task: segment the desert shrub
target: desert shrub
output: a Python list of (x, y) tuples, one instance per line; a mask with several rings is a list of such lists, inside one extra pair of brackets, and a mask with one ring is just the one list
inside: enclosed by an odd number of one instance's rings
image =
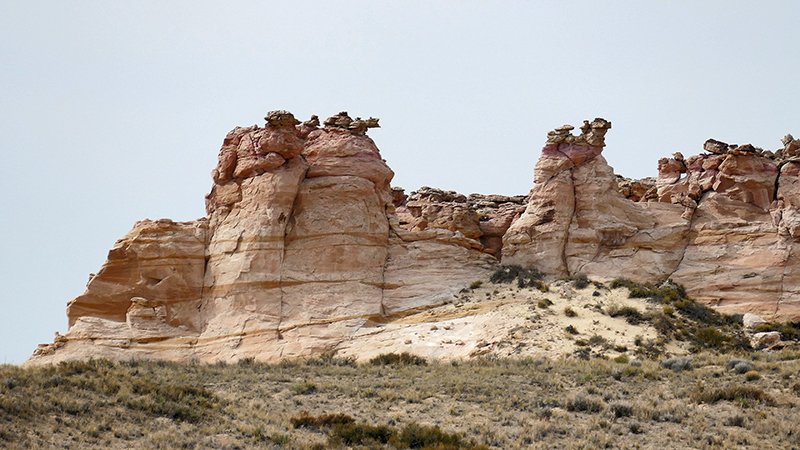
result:
[(629, 359), (627, 355), (623, 354), (621, 354), (619, 355), (613, 359), (614, 362), (621, 363), (621, 364), (628, 363)]
[(549, 299), (544, 298), (537, 300), (537, 306), (540, 308), (545, 309), (549, 307), (549, 306), (553, 304)]
[(478, 280), (479, 281), (475, 281), (470, 284), (469, 289), (476, 289), (481, 287), (482, 285), (482, 281)]
[(404, 449), (409, 448), (413, 449), (470, 450), (483, 450), (489, 448), (483, 445), (478, 445), (463, 438), (461, 434), (445, 432), (434, 426), (419, 425), (415, 422), (410, 423), (400, 429), (386, 425), (372, 425), (364, 423), (349, 422), (334, 424), (329, 433), (329, 442), (333, 445), (359, 446), (364, 445), (385, 444), (390, 444), (393, 448)]
[(534, 268), (527, 268), (527, 269), (514, 265), (507, 266), (502, 266), (493, 273), (490, 277), (490, 282), (495, 283), (512, 283), (515, 279), (518, 280), (518, 287), (536, 287), (540, 289), (542, 285), (541, 280), (545, 279), (545, 274)]
[(317, 386), (314, 382), (304, 381), (300, 383), (293, 386), (293, 389), (297, 395), (304, 395), (311, 394), (317, 391)]
[(353, 367), (358, 367), (356, 356), (341, 357), (337, 356), (338, 350), (334, 349), (333, 350), (327, 351), (323, 353), (319, 356), (306, 359), (304, 361), (306, 366), (338, 366), (342, 367), (346, 366)]
[(650, 283), (639, 283), (626, 278), (619, 278), (612, 281), (610, 285), (612, 289), (623, 287), (629, 289), (629, 298), (647, 298), (664, 303), (670, 303), (687, 298), (685, 288), (681, 285), (668, 281), (657, 287)]
[(609, 406), (615, 417), (616, 418), (630, 417), (633, 413), (634, 408), (630, 403), (626, 402), (612, 402)]
[(726, 363), (726, 367), (730, 370), (732, 370), (738, 374), (742, 374), (751, 371), (753, 368), (753, 364), (751, 361), (738, 359), (729, 359)]
[(754, 328), (753, 332), (762, 332), (777, 331), (781, 333), (781, 340), (796, 340), (800, 339), (800, 322), (788, 322), (782, 323), (784, 324), (772, 322), (760, 324)]
[(654, 295), (652, 283), (638, 283), (626, 278), (613, 279), (610, 286), (613, 289), (624, 287), (628, 289), (630, 298), (648, 298)]
[(358, 445), (374, 443), (387, 444), (395, 433), (394, 429), (387, 425), (371, 425), (364, 423), (347, 422), (349, 423), (343, 423), (335, 424), (330, 431), (329, 438), (332, 444)]
[(698, 389), (692, 396), (692, 400), (697, 403), (715, 403), (719, 401), (736, 401), (744, 406), (750, 401), (758, 401), (770, 405), (774, 405), (776, 400), (761, 388), (755, 386), (736, 384), (729, 386), (707, 390), (703, 389)]
[(608, 340), (600, 335), (595, 334), (590, 337), (588, 341), (589, 345), (594, 347), (599, 346), (604, 346), (602, 347), (608, 346)]
[(571, 306), (568, 306), (564, 308), (564, 314), (568, 317), (576, 317), (577, 315), (577, 313), (573, 310)]
[(684, 370), (690, 370), (693, 368), (692, 363), (692, 358), (688, 357), (678, 357), (674, 358), (671, 358), (661, 362), (661, 366), (667, 369), (670, 369), (676, 372), (680, 372)]
[(392, 442), (396, 447), (423, 448), (462, 448), (462, 437), (458, 434), (444, 432), (437, 427), (425, 426), (412, 422), (404, 427)]
[(576, 289), (583, 289), (589, 286), (591, 282), (585, 274), (578, 274), (574, 276), (572, 280), (573, 284)]
[(568, 325), (564, 330), (569, 334), (574, 335), (579, 333), (577, 329), (577, 328), (572, 325)]
[(247, 357), (239, 359), (237, 363), (242, 366), (250, 366), (254, 365), (255, 361), (255, 357)]
[(729, 417), (725, 420), (725, 425), (729, 426), (740, 427), (745, 427), (746, 423), (746, 417), (740, 414), (736, 414)]
[(686, 317), (692, 320), (709, 325), (722, 325), (726, 323), (723, 315), (704, 305), (698, 303), (690, 299), (682, 299), (674, 303), (675, 308)]
[(640, 357), (655, 359), (664, 353), (665, 342), (661, 339), (650, 339), (646, 340), (639, 338), (634, 340), (637, 346), (635, 350), (635, 354)]
[(707, 327), (699, 330), (695, 333), (693, 342), (702, 348), (721, 348), (726, 342), (730, 341), (730, 337), (725, 335), (716, 328), (714, 327)]
[(761, 376), (759, 372), (754, 370), (752, 370), (745, 373), (745, 379), (748, 381), (753, 381), (757, 380), (761, 378)]
[(591, 412), (593, 413), (600, 412), (604, 409), (605, 405), (603, 401), (600, 397), (590, 395), (585, 392), (580, 392), (569, 397), (564, 406), (567, 411), (586, 412)]
[(623, 316), (629, 324), (636, 325), (644, 321), (645, 319), (644, 315), (635, 307), (629, 306), (609, 305), (606, 309), (606, 313), (611, 317), (616, 317)]
[[(675, 325), (670, 315), (665, 312), (653, 314), (650, 318), (650, 324), (655, 328), (657, 332), (666, 337), (671, 337), (673, 332), (675, 329)], [(671, 308), (666, 306), (663, 308)]]
[(132, 393), (138, 395), (126, 401), (126, 406), (132, 409), (137, 409), (150, 414), (193, 423), (202, 420), (203, 409), (211, 407), (211, 403), (216, 401), (216, 396), (208, 390), (202, 387), (195, 387), (190, 385), (158, 382), (146, 379), (133, 379), (130, 386)]
[(308, 411), (303, 411), (297, 416), (291, 417), (290, 421), (294, 427), (298, 428), (303, 427), (315, 429), (323, 427), (331, 427), (335, 425), (347, 424), (355, 422), (355, 419), (348, 415), (339, 413), (333, 414), (325, 414), (318, 416), (313, 416), (308, 413)]
[(398, 354), (396, 353), (391, 353), (381, 354), (369, 360), (370, 365), (381, 365), (404, 366), (416, 365), (417, 366), (423, 366), (429, 364), (425, 358), (406, 352)]

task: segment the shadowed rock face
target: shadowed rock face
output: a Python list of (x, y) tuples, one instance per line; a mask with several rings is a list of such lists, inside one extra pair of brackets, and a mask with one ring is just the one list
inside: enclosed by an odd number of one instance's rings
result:
[(302, 124), (286, 111), (272, 111), (263, 126), (237, 127), (225, 137), (206, 202), (207, 216), (192, 222), (142, 220), (113, 247), (104, 266), (89, 281), (86, 292), (68, 303), (69, 331), (36, 350), (29, 364), (92, 357), (127, 359), (134, 357), (212, 361), (255, 357), (262, 360), (317, 354), (373, 335), (381, 324), (414, 311), (448, 302), (465, 285), (487, 276), (499, 263), (535, 267), (553, 276), (583, 274), (602, 281), (624, 276), (639, 281), (663, 282), (669, 278), (686, 286), (690, 295), (729, 311), (800, 318), (800, 142), (787, 134), (783, 149), (773, 152), (711, 140), (704, 143), (706, 153), (685, 158), (679, 152), (658, 161), (658, 177), (633, 181), (616, 176), (602, 155), (610, 122), (600, 119), (585, 121), (578, 136), (568, 124), (550, 132), (534, 171), (535, 183), (528, 196), (468, 195), (426, 187), (408, 194), (390, 185), (393, 175), (367, 131), (378, 126), (378, 119), (353, 119), (344, 111), (325, 120), (323, 129), (316, 115)]
[(322, 129), (316, 116), (302, 124), (286, 111), (273, 111), (266, 117), (267, 125), (233, 129), (225, 138), (213, 176), (214, 184), (206, 198), (207, 216), (194, 222), (142, 221), (116, 243), (103, 267), (89, 282), (86, 292), (68, 303), (69, 331), (51, 344), (40, 346), (31, 359), (32, 363), (87, 357), (122, 359), (134, 357), (214, 361), (253, 356), (263, 360), (320, 353), (396, 315), (449, 301), (462, 286), (486, 275), (497, 262), (476, 240), (446, 229), (411, 232), (399, 227), (390, 185), (393, 174), (366, 130), (378, 126), (378, 119), (350, 119), (345, 111), (330, 118)]

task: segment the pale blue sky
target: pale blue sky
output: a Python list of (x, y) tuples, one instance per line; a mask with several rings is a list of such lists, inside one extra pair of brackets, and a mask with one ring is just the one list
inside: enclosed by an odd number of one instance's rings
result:
[(630, 177), (655, 176), (657, 159), (679, 150), (686, 156), (699, 153), (706, 138), (776, 149), (785, 133), (800, 135), (800, 2), (670, 1), (477, 2), (463, 1), (344, 2), (76, 1), (0, 1), (0, 249), (0, 362), (22, 363), (40, 342), (51, 342), (55, 330), (66, 332), (65, 302), (83, 291), (89, 273), (98, 271), (112, 245), (140, 218), (190, 220), (204, 215), (203, 195), (211, 188), (210, 173), (224, 134), (235, 126), (261, 124), (267, 111), (286, 108), (305, 121), (312, 113), (324, 118), (345, 109), (355, 116), (380, 116), (382, 128), (369, 131), (396, 174), (394, 185), (412, 190), (424, 185), (470, 193), (526, 194), (532, 186), (533, 170), (548, 129), (601, 116), (613, 122), (604, 154), (617, 172)]

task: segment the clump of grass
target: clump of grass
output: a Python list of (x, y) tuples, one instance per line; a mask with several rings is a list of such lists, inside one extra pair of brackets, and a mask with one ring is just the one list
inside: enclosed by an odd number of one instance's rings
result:
[(768, 405), (774, 405), (776, 400), (762, 389), (756, 386), (737, 384), (706, 390), (702, 388), (693, 393), (691, 397), (694, 402), (711, 404), (721, 401), (734, 401), (745, 407), (751, 401), (755, 401), (762, 402)]
[(745, 373), (745, 379), (748, 381), (753, 381), (761, 379), (761, 375), (758, 371), (752, 370)]
[(429, 364), (425, 358), (406, 352), (398, 354), (396, 353), (391, 353), (381, 354), (369, 360), (369, 363), (376, 366), (381, 365), (404, 366), (408, 366), (412, 365), (419, 366), (423, 366)]
[(470, 284), (469, 289), (473, 289), (472, 290), (480, 288), (482, 285), (483, 284), (482, 281), (478, 280), (479, 281), (475, 281)]
[(484, 445), (477, 445), (473, 441), (465, 439), (460, 433), (448, 433), (435, 426), (427, 426), (412, 422), (399, 429), (386, 424), (380, 424), (374, 425), (357, 421), (348, 415), (342, 414), (328, 414), (317, 416), (312, 416), (306, 410), (298, 416), (289, 419), (295, 427), (303, 427), (320, 430), (327, 430), (329, 444), (335, 446), (366, 446), (370, 448), (375, 445), (390, 445), (394, 448), (403, 449), (410, 448), (414, 449), (475, 450), (489, 449)]
[(294, 392), (299, 395), (304, 395), (313, 393), (317, 391), (317, 386), (314, 382), (304, 381), (303, 382), (295, 385), (293, 387)]
[(580, 392), (569, 397), (566, 401), (564, 406), (567, 411), (585, 412), (594, 413), (601, 412), (605, 408), (605, 404), (601, 398), (597, 396), (591, 395), (585, 392)]
[(329, 436), (329, 442), (334, 445), (339, 445), (343, 444), (348, 446), (374, 444), (376, 443), (383, 444), (387, 444), (396, 432), (393, 428), (387, 425), (372, 425), (364, 423), (346, 423), (342, 424), (336, 424), (331, 430)]
[(609, 405), (609, 406), (615, 418), (619, 418), (628, 417), (632, 416), (634, 411), (633, 405), (628, 402), (622, 401), (614, 402)]
[(570, 324), (564, 329), (567, 334), (574, 335), (579, 334), (577, 328)]
[(564, 309), (564, 314), (568, 317), (575, 317), (577, 316), (577, 312), (574, 311), (571, 306), (566, 306)]
[(313, 416), (309, 414), (309, 412), (304, 410), (297, 416), (290, 417), (290, 422), (297, 428), (303, 427), (317, 429), (324, 427), (330, 427), (334, 425), (353, 423), (355, 419), (348, 415), (339, 413), (333, 414), (325, 414), (318, 416)]

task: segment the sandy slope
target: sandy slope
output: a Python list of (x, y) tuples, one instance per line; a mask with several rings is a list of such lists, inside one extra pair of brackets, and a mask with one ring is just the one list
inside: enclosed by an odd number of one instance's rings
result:
[[(612, 319), (605, 311), (611, 305), (636, 307), (642, 313), (663, 306), (643, 299), (630, 299), (626, 288), (612, 290), (590, 286), (580, 290), (573, 287), (573, 283), (562, 280), (551, 282), (549, 292), (543, 293), (534, 288), (517, 288), (515, 284), (494, 284), (482, 279), (482, 287), (466, 290), (448, 304), (414, 314), (386, 323), (364, 328), (356, 337), (338, 347), (339, 356), (354, 356), (363, 361), (383, 353), (408, 352), (427, 357), (446, 359), (472, 358), (477, 356), (554, 357), (572, 353), (582, 348), (613, 357), (621, 353), (632, 354), (635, 348), (634, 341), (638, 336), (647, 341), (658, 335), (649, 324), (631, 325), (621, 316)], [(588, 341), (595, 335), (605, 338), (607, 345), (578, 346), (581, 340)], [(667, 353), (683, 355), (686, 351), (674, 344), (667, 346)], [(570, 318), (565, 311), (568, 306), (577, 314)], [(576, 335), (564, 330), (570, 325), (578, 331)], [(553, 304), (543, 308), (541, 300), (549, 300)], [(601, 342), (596, 337), (592, 342)]]

